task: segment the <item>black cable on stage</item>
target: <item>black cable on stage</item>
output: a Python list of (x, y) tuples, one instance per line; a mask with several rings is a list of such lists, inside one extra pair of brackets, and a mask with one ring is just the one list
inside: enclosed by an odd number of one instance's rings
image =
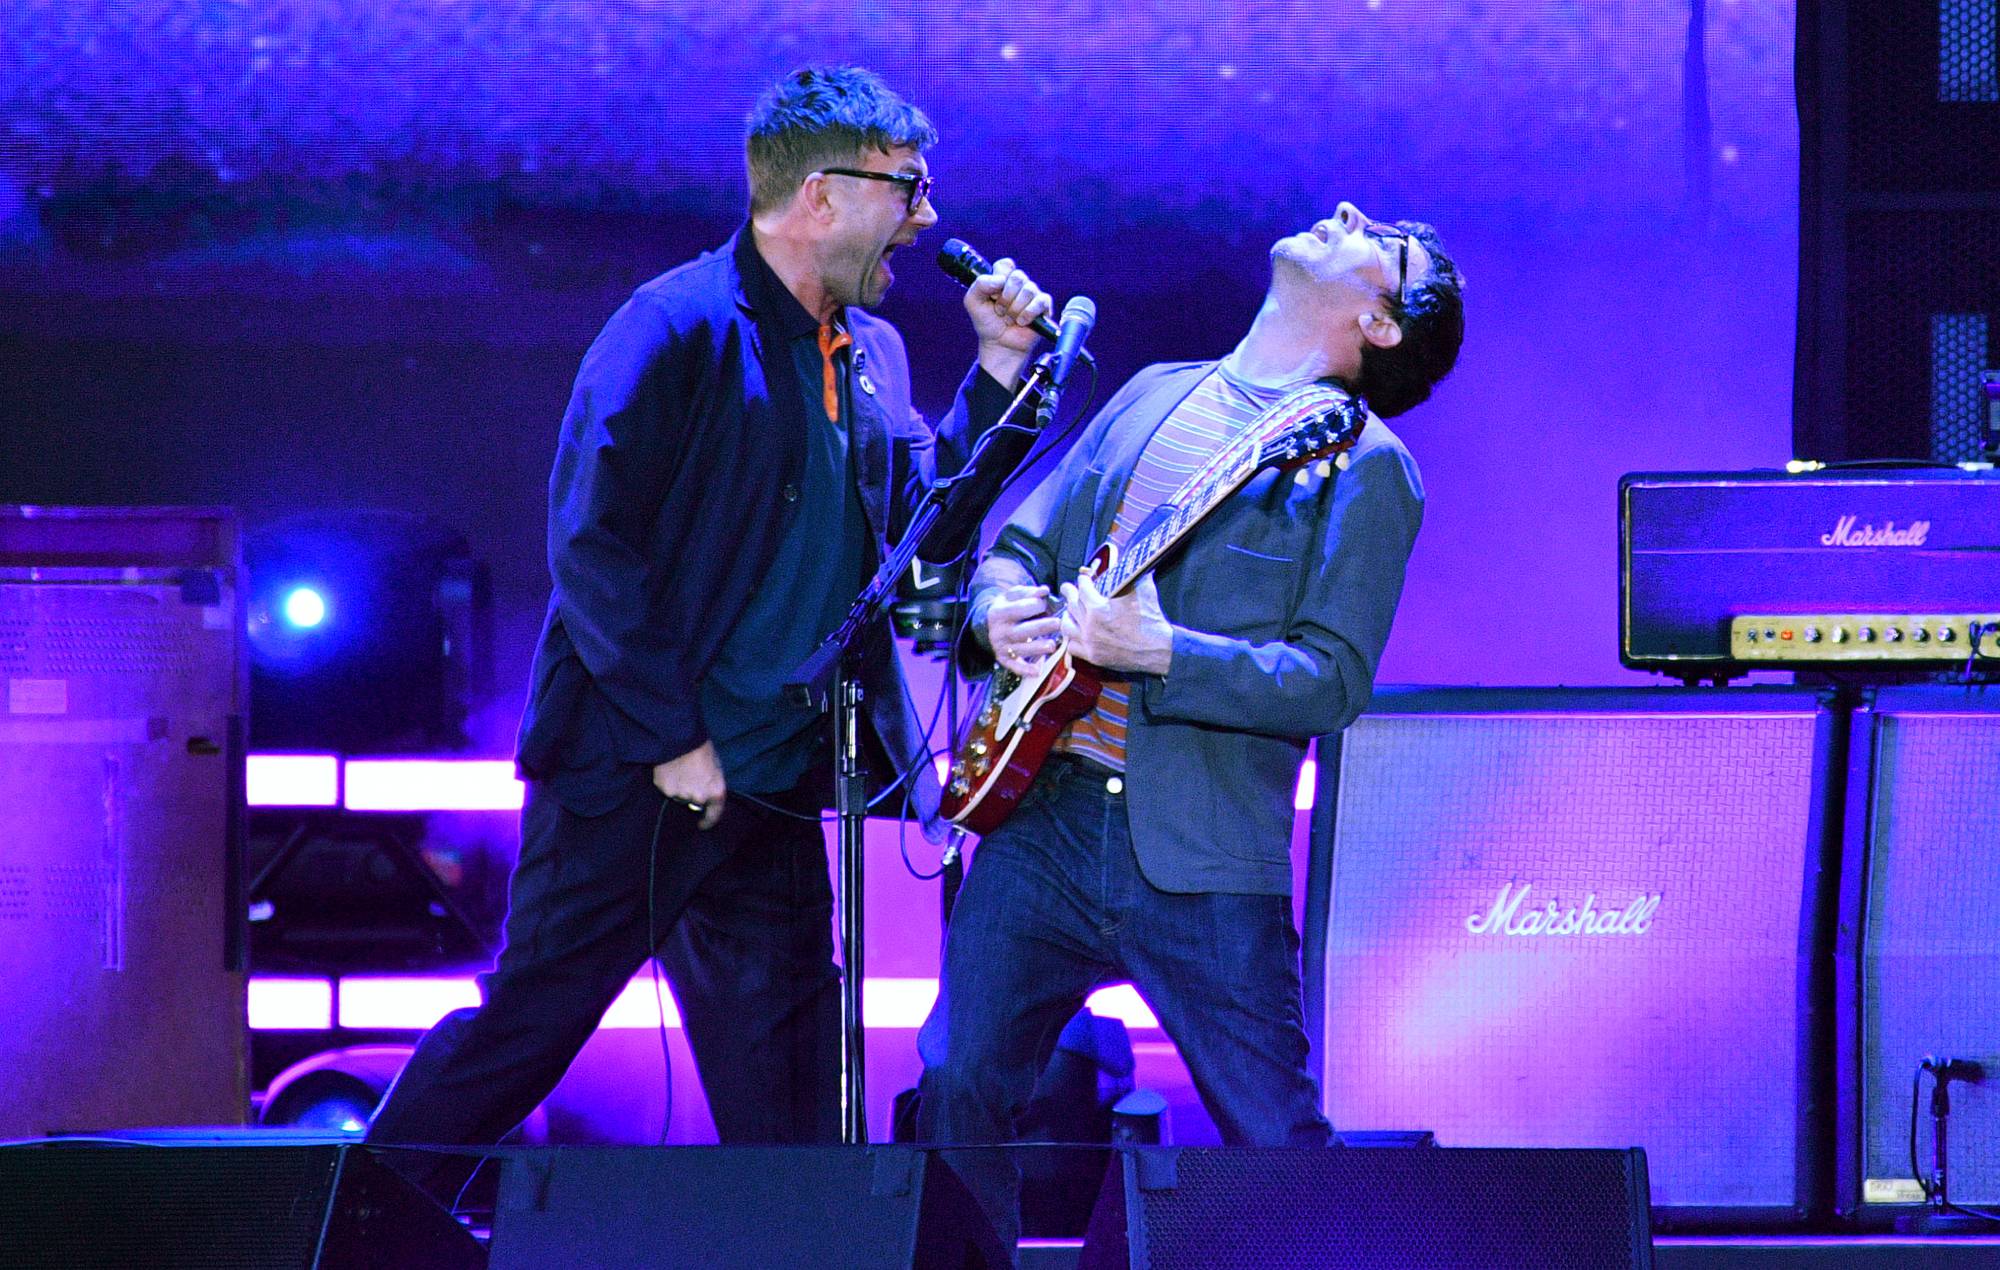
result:
[(656, 893), (658, 853), (666, 815), (672, 803), (664, 795), (651, 840), (647, 885), (647, 946), (648, 964), (654, 989), (658, 1014), (658, 1034), (664, 1069), (664, 1108), (659, 1144), (663, 1146), (667, 1143), (673, 1111), (672, 1067), (664, 996), (658, 952)]
[[(1924, 1062), (1920, 1062), (1913, 1077), (1909, 1126), (1909, 1161), (1912, 1175), (1918, 1184), (1927, 1201), (1933, 1198), (1930, 1184), (1920, 1168), (1917, 1151), (1920, 1094), (1923, 1075), (1928, 1068)], [(1963, 1206), (1946, 1199), (1941, 1206), (1948, 1210), (1983, 1221), (2000, 1224), (2000, 1214)]]

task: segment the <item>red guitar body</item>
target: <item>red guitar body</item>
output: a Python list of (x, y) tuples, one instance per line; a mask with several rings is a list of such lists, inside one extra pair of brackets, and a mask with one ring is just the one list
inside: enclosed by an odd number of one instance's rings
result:
[(982, 836), (993, 831), (1013, 813), (1065, 727), (1093, 709), (1103, 684), (1097, 668), (1073, 659), (1066, 653), (1061, 654), (1071, 673), (1065, 686), (1042, 698), (1030, 722), (1014, 730), (1006, 745), (980, 752), (980, 745), (997, 746), (997, 739), (981, 740), (978, 734), (983, 729), (975, 724), (975, 734), (965, 747), (959, 762), (975, 765), (990, 753), (994, 759), (986, 769), (970, 766), (967, 771), (984, 784), (967, 790), (966, 797), (954, 797), (955, 784), (946, 788), (941, 809), (946, 819)]

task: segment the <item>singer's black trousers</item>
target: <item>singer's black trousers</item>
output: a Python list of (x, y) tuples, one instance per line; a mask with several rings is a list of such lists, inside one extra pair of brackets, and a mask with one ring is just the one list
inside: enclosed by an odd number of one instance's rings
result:
[[(833, 961), (830, 886), (822, 827), (732, 796), (714, 829), (698, 829), (698, 814), (668, 803), (639, 772), (630, 795), (608, 814), (584, 818), (567, 810), (538, 782), (530, 782), (522, 817), (522, 849), (510, 886), (504, 948), (491, 972), (481, 976), (484, 1005), (451, 1013), (425, 1036), (371, 1124), (366, 1140), (375, 1144), (483, 1145), (494, 1143), (525, 1118), (553, 1089), (611, 1004), (655, 949), (673, 990), (718, 1131), (724, 1143), (805, 1143), (838, 1141), (839, 972)], [(796, 794), (765, 800), (817, 818), (818, 798)], [(661, 827), (657, 861), (651, 859), (655, 824)]]

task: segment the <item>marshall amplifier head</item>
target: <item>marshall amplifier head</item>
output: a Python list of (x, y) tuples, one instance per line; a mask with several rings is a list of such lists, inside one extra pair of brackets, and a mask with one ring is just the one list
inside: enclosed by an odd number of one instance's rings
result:
[(1727, 677), (1751, 668), (1948, 667), (1979, 661), (1994, 669), (2000, 656), (2000, 475), (1990, 470), (1859, 468), (1798, 474), (1777, 471), (1629, 474), (1620, 481), (1620, 656), (1626, 666), (1694, 679)]
[(1655, 1218), (1665, 1226), (1789, 1224), (1809, 1208), (1821, 1146), (1812, 1110), (1828, 1057), (1812, 1042), (1831, 975), (1808, 951), (1834, 890), (1822, 857), (1832, 810), (1823, 804), (1837, 716), (1813, 694), (1792, 688), (1675, 691), (1484, 689), (1388, 691), (1342, 736), (1331, 768), (1323, 746), (1321, 776), (1334, 793), (1317, 805), (1305, 924), (1306, 977), (1326, 1113), (1336, 1130), (1427, 1129), (1448, 1147), (1645, 1148)]

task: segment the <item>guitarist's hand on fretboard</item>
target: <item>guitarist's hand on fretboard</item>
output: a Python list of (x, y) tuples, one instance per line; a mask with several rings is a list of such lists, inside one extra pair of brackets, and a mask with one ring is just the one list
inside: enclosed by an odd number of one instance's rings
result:
[(1045, 586), (1018, 584), (1005, 587), (988, 610), (986, 631), (988, 641), (1000, 666), (1025, 679), (1055, 650), (1059, 623), (1052, 610), (1049, 589)]
[(1063, 583), (1061, 627), (1071, 655), (1109, 671), (1167, 675), (1172, 660), (1173, 630), (1162, 611), (1152, 574), (1143, 574), (1132, 588), (1110, 599), (1100, 592), (1094, 579), (1086, 573), (1075, 583)]

